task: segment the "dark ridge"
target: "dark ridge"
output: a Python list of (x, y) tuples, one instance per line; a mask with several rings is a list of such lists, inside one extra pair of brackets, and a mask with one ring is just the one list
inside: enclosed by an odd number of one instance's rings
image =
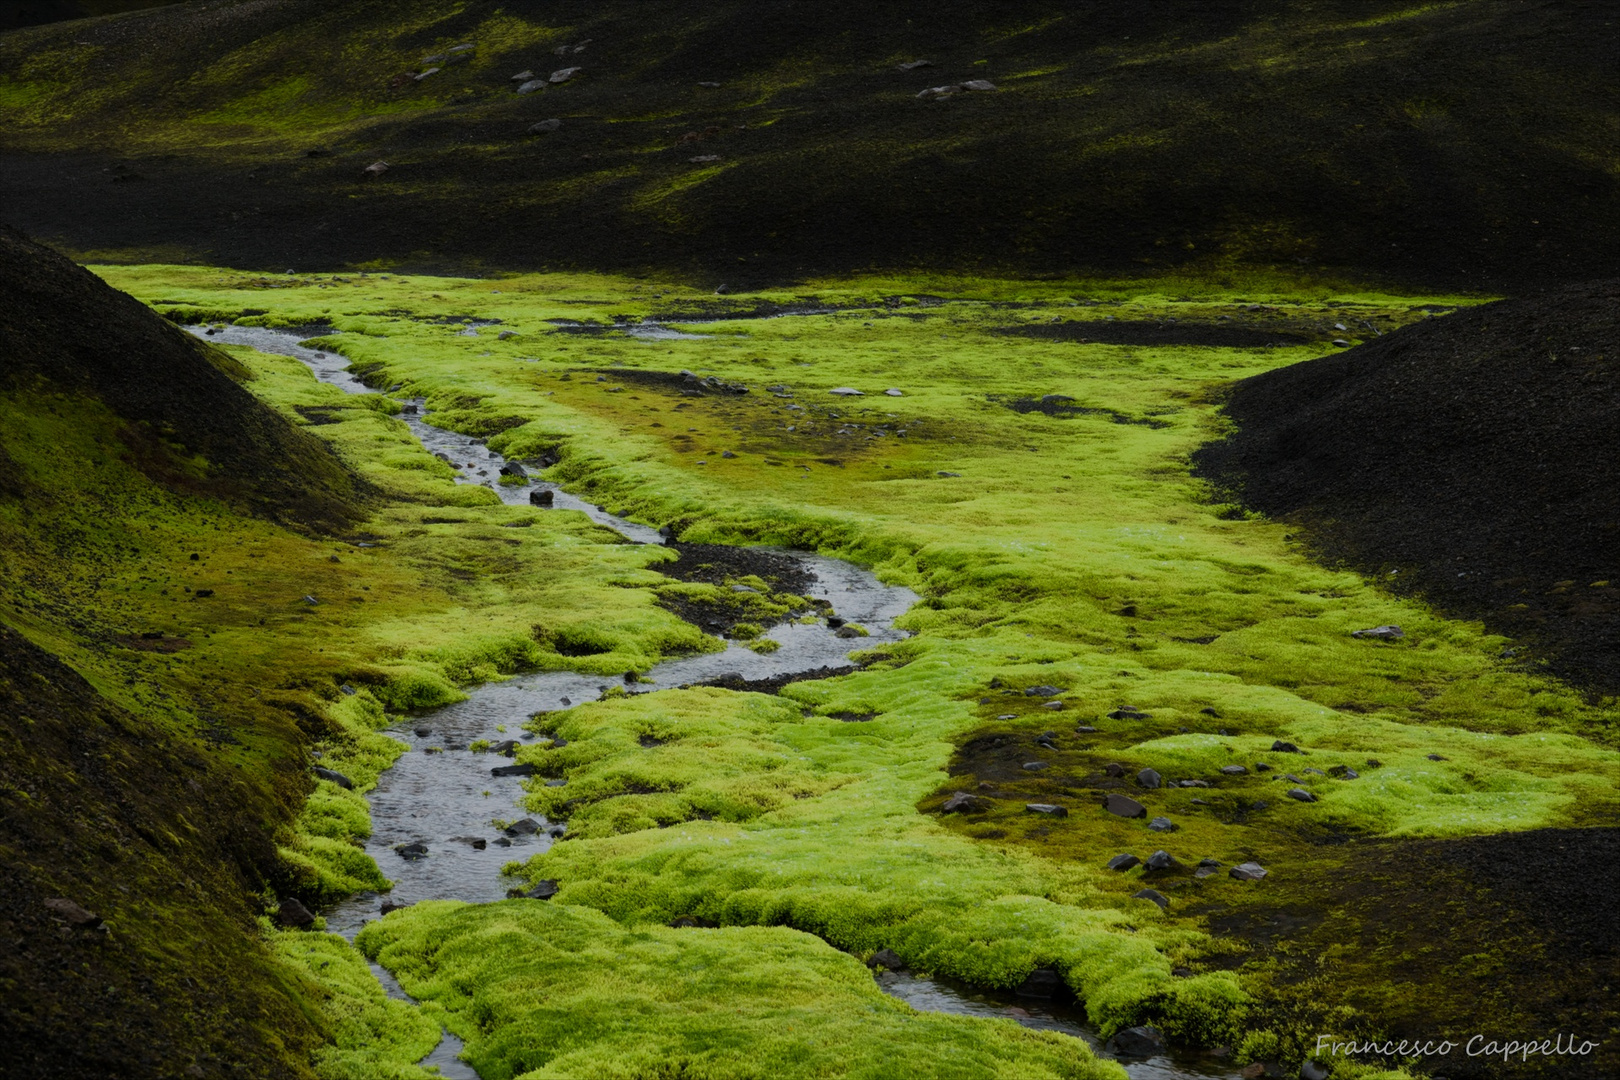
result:
[(1067, 342), (1115, 345), (1170, 346), (1205, 346), (1227, 348), (1253, 348), (1308, 344), (1313, 339), (1305, 334), (1256, 326), (1230, 325), (1217, 322), (1176, 322), (1129, 321), (1101, 319), (999, 327), (994, 332), (1006, 335)]
[[(64, 393), (93, 396), (128, 424), (123, 437), (138, 468), (164, 486), (220, 497), (270, 519), (327, 532), (341, 531), (361, 518), (366, 489), (322, 442), (298, 429), (239, 385), (250, 373), (230, 357), (178, 329), (150, 309), (51, 250), (6, 227), (0, 225), (0, 358), (0, 389), (42, 381)], [(183, 459), (195, 455), (207, 461), (200, 473)]]
[(687, 685), (703, 687), (717, 687), (739, 692), (754, 692), (774, 695), (787, 685), (800, 681), (811, 681), (830, 678), (852, 673), (860, 669), (852, 664), (834, 667), (830, 666), (794, 673), (785, 673), (761, 679), (745, 679), (739, 674), (729, 674)]
[(609, 368), (597, 372), (614, 381), (638, 384), (697, 396), (746, 394), (750, 389), (743, 384), (711, 376), (703, 377), (689, 371), (671, 372), (626, 368)]
[(1171, 426), (1170, 422), (1148, 417), (1133, 417), (1111, 409), (1081, 405), (1073, 398), (1066, 395), (1051, 394), (1038, 398), (1028, 397), (1006, 398), (991, 394), (990, 399), (1019, 414), (1037, 413), (1057, 418), (1071, 418), (1087, 416), (1106, 416), (1115, 423), (1140, 425), (1158, 429)]
[(1607, 281), (1477, 307), (1410, 326), (1348, 351), (1269, 372), (1236, 384), (1224, 408), (1238, 430), (1195, 454), (1199, 473), (1229, 487), (1248, 507), (1305, 524), (1321, 555), (1375, 573), (1392, 589), (1419, 592), (1444, 610), (1484, 619), (1491, 630), (1536, 641), (1558, 675), (1609, 694), (1620, 692), (1620, 282)]
[[(477, 273), (538, 267), (670, 271), (736, 290), (880, 268), (970, 274), (1328, 273), (1429, 287), (1511, 290), (1608, 274), (1620, 243), (1620, 178), (1608, 165), (1615, 122), (1613, 4), (1508, 0), (1417, 6), (1406, 0), (1145, 4), (1131, 0), (943, 0), (906, 12), (854, 0), (705, 0), (473, 0), (412, 23), (382, 0), (198, 3), (0, 34), (0, 72), (12, 72), (0, 139), (0, 200), (17, 225), (76, 251), (143, 262), (184, 258), (275, 272), (387, 261), (403, 267)], [(543, 40), (591, 41), (578, 79), (519, 97), (509, 77), (555, 60), (545, 45), (509, 45), (479, 32), (496, 17), (527, 22)], [(273, 125), (253, 123), (255, 97), (282, 86), (290, 70), (306, 81)], [(424, 56), (452, 40), (475, 43), (475, 57), (418, 82)], [(200, 118), (241, 116), (240, 137), (193, 138)], [(927, 101), (919, 91), (981, 77), (996, 89)], [(527, 131), (548, 118), (561, 126), (539, 137)], [(934, 66), (901, 71), (908, 57)], [(330, 119), (364, 114), (360, 127)]]
[[(105, 699), (77, 672), (4, 625), (0, 625), (0, 864), (6, 868), (0, 899), (0, 1031), (5, 1076), (21, 1080), (91, 1077), (150, 1078), (233, 1075), (273, 1078), (308, 1076), (300, 1062), (320, 1038), (290, 993), (271, 977), (246, 898), (263, 889), (276, 855), (264, 822), (264, 795), (226, 760), (177, 742), (150, 723)], [(69, 900), (96, 918), (81, 925), (47, 902)]]

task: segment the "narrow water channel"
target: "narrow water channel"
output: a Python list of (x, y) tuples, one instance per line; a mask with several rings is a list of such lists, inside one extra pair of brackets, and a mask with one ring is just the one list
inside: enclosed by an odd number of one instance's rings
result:
[[(398, 723), (385, 730), (409, 747), (368, 794), (374, 831), (365, 848), (396, 886), (385, 896), (363, 892), (326, 913), (327, 928), (351, 940), (368, 919), (379, 916), (382, 902), (404, 906), (426, 898), (489, 902), (504, 899), (511, 882), (499, 873), (504, 864), (545, 850), (567, 828), (523, 811), (521, 778), (490, 775), (506, 758), (468, 749), (477, 740), (534, 739), (521, 726), (531, 715), (598, 699), (614, 680), (566, 672), (545, 672), (473, 687), (465, 700)], [(911, 590), (882, 584), (869, 572), (844, 561), (794, 551), (790, 555), (816, 578), (805, 594), (828, 601), (836, 615), (869, 631), (869, 638), (839, 639), (825, 622), (780, 624), (765, 631), (782, 648), (765, 656), (731, 642), (723, 652), (669, 660), (644, 675), (647, 691), (735, 675), (752, 680), (848, 665), (847, 653), (905, 637), (892, 623), (919, 599)], [(454, 466), (459, 483), (486, 485), (507, 503), (528, 505), (532, 491), (551, 490), (554, 509), (576, 510), (636, 543), (663, 544), (658, 530), (610, 514), (535, 476), (528, 485), (501, 486), (497, 477), (506, 460), (473, 438), (432, 426), (420, 398), (415, 413), (400, 416), (426, 448)], [(1100, 1041), (1078, 1010), (1042, 1000), (1013, 998), (907, 972), (880, 975), (881, 989), (920, 1010), (1016, 1020), (1027, 1027), (1059, 1031), (1084, 1040), (1105, 1057)], [(297, 358), (321, 380), (356, 395), (376, 392), (349, 373), (344, 356), (303, 347), (297, 333), (256, 327), (188, 328), (200, 338)], [(1237, 1072), (1198, 1055), (1174, 1054), (1122, 1062), (1133, 1080), (1185, 1080), (1237, 1077)], [(438, 1065), (444, 1077), (478, 1080), (478, 1074), (458, 1058), (461, 1042), (449, 1032), (422, 1064)], [(410, 1001), (390, 972), (372, 965), (388, 994)], [(513, 835), (493, 822), (532, 818), (539, 828)], [(396, 845), (425, 843), (428, 857), (407, 860), (396, 853)]]

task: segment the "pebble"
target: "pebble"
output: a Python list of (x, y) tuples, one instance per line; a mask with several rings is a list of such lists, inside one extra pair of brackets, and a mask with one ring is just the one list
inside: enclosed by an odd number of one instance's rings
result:
[(1141, 860), (1133, 854), (1123, 853), (1114, 857), (1106, 864), (1108, 869), (1122, 872), (1130, 869), (1140, 864)]
[(506, 835), (515, 837), (519, 836), (532, 835), (540, 830), (539, 824), (534, 818), (526, 817), (515, 822), (504, 829)]
[(1162, 832), (1174, 831), (1176, 827), (1167, 817), (1160, 816), (1154, 818), (1150, 821), (1148, 826), (1150, 830)]
[(415, 81), (421, 81), (443, 70), (438, 67), (431, 67), (414, 76)]
[(507, 340), (513, 337), (517, 336), (517, 332), (510, 330), (503, 330), (497, 336), (498, 340)]
[(1041, 685), (1025, 689), (1023, 692), (1025, 696), (1052, 697), (1061, 694), (1063, 691), (1059, 688), (1048, 685)]
[(1256, 862), (1246, 862), (1233, 867), (1229, 872), (1229, 876), (1235, 879), (1245, 881), (1255, 881), (1263, 879), (1267, 875), (1267, 871)]
[(1169, 906), (1169, 900), (1162, 894), (1152, 889), (1145, 888), (1133, 894), (1131, 898), (1147, 900), (1153, 902), (1163, 910), (1167, 910)]
[(363, 175), (369, 176), (374, 178), (379, 177), (388, 171), (389, 166), (386, 162), (378, 161), (366, 167), (363, 171)]
[(1035, 803), (1026, 805), (1025, 811), (1060, 818), (1069, 816), (1066, 807), (1051, 804), (1044, 804)]
[(1439, 762), (1449, 760), (1445, 757), (1434, 753), (1426, 755), (1428, 760)]
[(1336, 338), (1332, 340), (1332, 345), (1343, 348), (1351, 346), (1348, 340), (1340, 338)]

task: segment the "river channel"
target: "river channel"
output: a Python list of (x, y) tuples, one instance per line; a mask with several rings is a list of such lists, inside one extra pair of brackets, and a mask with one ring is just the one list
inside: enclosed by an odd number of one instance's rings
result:
[[(506, 759), (468, 749), (475, 741), (533, 740), (521, 727), (532, 715), (597, 699), (615, 681), (601, 676), (546, 671), (470, 688), (466, 700), (395, 723), (385, 731), (409, 747), (369, 793), (373, 832), (365, 847), (396, 885), (387, 895), (361, 893), (326, 913), (327, 928), (351, 940), (368, 919), (378, 917), (382, 902), (403, 906), (425, 899), (454, 899), (477, 903), (503, 900), (513, 881), (500, 875), (502, 865), (546, 850), (567, 828), (523, 811), (521, 778), (490, 775)], [(867, 629), (869, 638), (839, 639), (825, 622), (780, 624), (765, 631), (781, 648), (764, 656), (731, 642), (723, 652), (669, 660), (646, 673), (638, 690), (651, 691), (735, 675), (749, 681), (849, 665), (847, 653), (906, 637), (892, 623), (919, 598), (908, 589), (881, 584), (871, 573), (847, 562), (802, 552), (788, 553), (816, 578), (804, 594), (828, 602), (838, 617)], [(505, 459), (476, 439), (430, 425), (425, 402), (414, 398), (415, 412), (399, 416), (426, 448), (454, 466), (458, 483), (486, 485), (506, 503), (529, 505), (531, 492), (550, 491), (552, 509), (578, 511), (636, 543), (663, 544), (657, 529), (616, 517), (535, 475), (527, 485), (503, 486), (497, 480)], [(1108, 1056), (1080, 1009), (1041, 999), (1023, 999), (907, 973), (884, 973), (878, 985), (919, 1010), (1015, 1020), (1027, 1027), (1058, 1031), (1084, 1040), (1101, 1055)], [(339, 354), (304, 347), (297, 332), (245, 326), (188, 327), (205, 340), (249, 347), (302, 360), (320, 380), (354, 394), (377, 393), (347, 371), (348, 360)], [(1236, 1071), (1209, 1058), (1179, 1053), (1122, 1061), (1133, 1080), (1183, 1080), (1237, 1077)], [(478, 1080), (478, 1074), (457, 1057), (463, 1044), (447, 1031), (442, 1042), (421, 1064), (437, 1066), (444, 1077)], [(528, 817), (538, 824), (536, 832), (513, 836), (493, 824)], [(390, 973), (374, 963), (372, 967), (390, 995), (410, 1000)], [(428, 857), (406, 860), (396, 852), (397, 845), (425, 843)]]

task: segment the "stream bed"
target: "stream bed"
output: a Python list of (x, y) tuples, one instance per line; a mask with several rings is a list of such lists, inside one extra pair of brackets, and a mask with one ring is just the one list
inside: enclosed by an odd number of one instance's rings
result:
[[(325, 913), (327, 929), (350, 939), (387, 904), (403, 906), (425, 899), (454, 899), (477, 903), (500, 901), (514, 882), (500, 874), (504, 864), (544, 851), (567, 827), (524, 812), (522, 778), (490, 775), (507, 758), (468, 749), (474, 741), (533, 740), (521, 727), (532, 715), (598, 699), (616, 680), (603, 676), (541, 671), (471, 688), (465, 700), (403, 720), (384, 730), (409, 748), (369, 791), (373, 832), (364, 848), (396, 885), (386, 896), (362, 892)], [(849, 665), (848, 653), (906, 637), (892, 623), (919, 599), (910, 589), (885, 585), (854, 564), (803, 552), (785, 552), (815, 577), (804, 594), (828, 602), (836, 616), (867, 629), (869, 638), (840, 639), (825, 621), (781, 623), (765, 631), (781, 648), (763, 655), (731, 642), (723, 652), (671, 659), (643, 674), (639, 692), (734, 676), (750, 681)], [(635, 543), (662, 544), (665, 538), (654, 528), (619, 518), (535, 476), (524, 486), (497, 483), (505, 459), (478, 440), (428, 424), (425, 402), (416, 399), (417, 412), (400, 416), (426, 448), (456, 468), (457, 482), (488, 486), (507, 504), (530, 505), (530, 492), (551, 490), (553, 510), (577, 510)], [(910, 973), (884, 973), (877, 979), (881, 989), (921, 1010), (1014, 1020), (1027, 1027), (1058, 1031), (1084, 1040), (1101, 1056), (1108, 1056), (1079, 1009), (1043, 999), (1016, 998)], [(377, 393), (348, 372), (345, 356), (300, 346), (301, 334), (282, 330), (239, 326), (187, 328), (207, 341), (240, 345), (301, 360), (322, 381), (356, 394)], [(1123, 1062), (1132, 1080), (1184, 1080), (1237, 1077), (1237, 1071), (1204, 1056), (1177, 1053)], [(478, 1074), (457, 1057), (463, 1044), (449, 1032), (422, 1064), (438, 1066), (444, 1077), (478, 1080)], [(373, 962), (372, 968), (390, 996), (411, 1001), (390, 973)], [(537, 831), (513, 835), (493, 824), (528, 817), (539, 822)], [(397, 845), (425, 843), (428, 857), (407, 859), (396, 852)]]

